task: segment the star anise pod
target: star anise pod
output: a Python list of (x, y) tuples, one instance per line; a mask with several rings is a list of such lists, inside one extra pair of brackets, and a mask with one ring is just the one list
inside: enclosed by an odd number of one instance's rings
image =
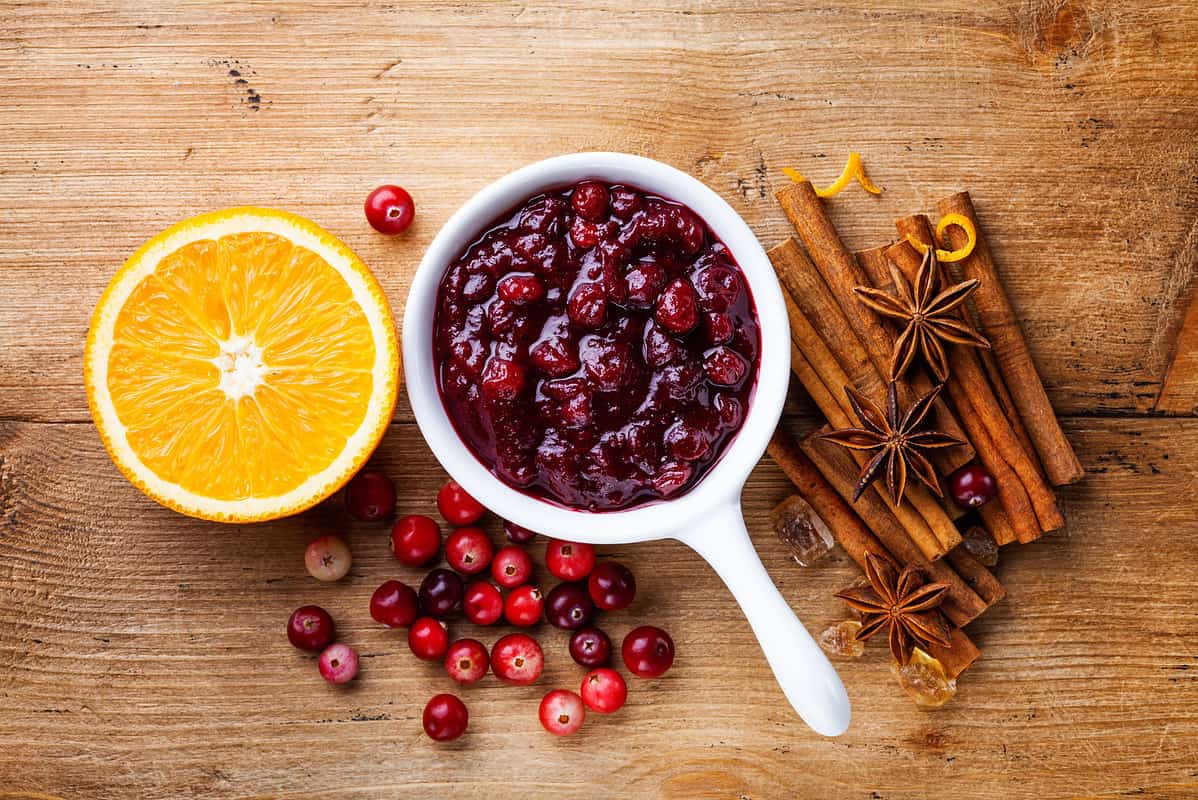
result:
[(939, 497), (943, 497), (934, 468), (920, 451), (962, 445), (963, 441), (945, 433), (933, 430), (923, 431), (918, 430), (943, 387), (939, 385), (915, 401), (905, 413), (899, 414), (896, 382), (890, 381), (887, 391), (887, 407), (885, 415), (873, 403), (850, 386), (845, 386), (846, 396), (863, 427), (843, 429), (822, 434), (823, 438), (850, 449), (879, 451), (863, 467), (854, 490), (853, 499), (854, 503), (869, 485), (884, 474), (891, 498), (897, 506), (901, 502), (906, 488), (908, 472), (913, 472), (920, 481)]
[(891, 562), (872, 553), (866, 553), (866, 576), (871, 586), (848, 588), (834, 595), (863, 614), (862, 626), (854, 638), (862, 641), (887, 628), (890, 650), (900, 665), (907, 665), (914, 643), (925, 645), (932, 642), (948, 647), (950, 632), (944, 617), (936, 608), (942, 603), (947, 587), (944, 583), (924, 583), (920, 570), (913, 563), (899, 573)]
[(906, 326), (895, 342), (891, 363), (890, 380), (896, 380), (904, 375), (918, 352), (940, 383), (948, 380), (949, 368), (945, 348), (945, 343), (990, 349), (990, 343), (953, 312), (978, 288), (979, 280), (971, 279), (940, 291), (940, 270), (934, 247), (928, 247), (918, 270), (914, 288), (892, 262), (889, 266), (897, 297), (874, 288), (859, 286), (853, 289), (860, 301), (879, 314), (904, 321)]

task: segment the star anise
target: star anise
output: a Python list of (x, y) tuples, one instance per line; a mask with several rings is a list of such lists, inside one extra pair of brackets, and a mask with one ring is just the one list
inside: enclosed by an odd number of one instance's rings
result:
[(892, 262), (889, 266), (897, 297), (874, 288), (859, 286), (853, 289), (860, 301), (879, 314), (907, 322), (906, 326), (895, 342), (890, 371), (890, 380), (896, 380), (904, 375), (918, 352), (940, 383), (948, 380), (949, 368), (945, 348), (945, 343), (990, 349), (990, 343), (953, 312), (978, 288), (979, 280), (971, 279), (940, 291), (940, 270), (934, 247), (928, 247), (916, 276), (914, 289)]
[(869, 485), (885, 473), (887, 487), (895, 505), (901, 503), (905, 490), (908, 472), (913, 472), (920, 481), (939, 497), (943, 497), (934, 468), (920, 451), (961, 445), (965, 442), (943, 432), (918, 430), (943, 387), (938, 385), (925, 395), (916, 400), (904, 414), (899, 414), (896, 382), (890, 381), (887, 391), (887, 409), (885, 415), (873, 403), (850, 386), (845, 386), (845, 392), (852, 407), (863, 427), (843, 429), (822, 434), (823, 438), (850, 449), (879, 451), (863, 467), (854, 490), (853, 499), (854, 503)]
[(945, 583), (925, 583), (919, 568), (912, 564), (899, 573), (891, 562), (872, 553), (866, 553), (866, 576), (871, 586), (841, 590), (835, 596), (863, 614), (862, 626), (854, 638), (862, 641), (887, 628), (890, 650), (900, 665), (907, 665), (913, 645), (933, 642), (948, 647), (950, 632), (944, 617), (936, 608), (942, 603), (947, 587)]

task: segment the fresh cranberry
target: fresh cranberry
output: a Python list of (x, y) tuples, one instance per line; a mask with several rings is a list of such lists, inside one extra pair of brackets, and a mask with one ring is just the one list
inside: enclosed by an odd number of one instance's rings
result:
[(442, 659), (447, 651), (449, 644), (449, 638), (447, 630), (444, 624), (438, 620), (430, 617), (421, 617), (412, 623), (408, 631), (408, 641), (411, 651), (420, 659), (433, 661)]
[(358, 656), (355, 650), (347, 645), (340, 643), (336, 643), (329, 646), (320, 653), (318, 660), (318, 668), (321, 675), (326, 681), (336, 684), (343, 684), (355, 678), (358, 672), (359, 664)]
[(296, 609), (289, 618), (287, 626), (287, 634), (289, 642), (296, 648), (313, 652), (322, 650), (332, 642), (335, 636), (335, 626), (332, 618), (326, 610), (318, 606), (308, 605)]
[(497, 291), (500, 297), (507, 302), (522, 306), (540, 301), (545, 296), (545, 288), (539, 279), (532, 275), (514, 274), (509, 275), (498, 282)]
[(598, 628), (585, 628), (572, 633), (569, 643), (569, 649), (571, 656), (575, 662), (582, 666), (592, 668), (604, 666), (610, 663), (612, 646), (609, 636)]
[(532, 567), (532, 561), (528, 554), (522, 549), (516, 546), (508, 545), (500, 549), (495, 555), (491, 564), (492, 576), (499, 585), (505, 588), (513, 588), (527, 582), (531, 575)]
[(588, 591), (596, 606), (603, 610), (619, 610), (628, 607), (635, 597), (636, 585), (632, 572), (622, 564), (608, 561), (599, 563), (592, 572), (588, 581)]
[(491, 652), (491, 669), (498, 678), (510, 684), (525, 685), (535, 682), (539, 677), (543, 669), (544, 661), (543, 651), (535, 639), (525, 634), (513, 633), (500, 638), (493, 646)]
[(444, 617), (459, 607), (464, 593), (462, 580), (455, 572), (445, 569), (434, 569), (426, 575), (420, 586), (419, 593), (420, 607), (428, 614), (435, 617)]
[(962, 508), (977, 508), (989, 502), (997, 495), (997, 482), (991, 473), (983, 466), (979, 464), (971, 464), (958, 469), (949, 479), (950, 491), (955, 503)]
[(469, 716), (465, 704), (456, 696), (445, 693), (434, 696), (429, 700), (423, 712), (422, 722), (425, 733), (434, 741), (445, 742), (452, 741), (460, 737), (467, 729)]
[(546, 617), (551, 624), (562, 629), (576, 630), (585, 626), (590, 622), (594, 612), (594, 604), (583, 585), (575, 583), (562, 583), (550, 591), (546, 599)]
[(504, 602), (504, 615), (508, 622), (519, 627), (528, 627), (537, 623), (541, 618), (544, 607), (544, 597), (537, 587), (526, 584), (515, 589), (509, 594)]
[(441, 534), (437, 523), (429, 517), (421, 515), (408, 515), (397, 520), (392, 529), (391, 538), (392, 549), (397, 559), (408, 566), (422, 566), (431, 562), (436, 556), (441, 546)]
[(370, 522), (389, 518), (394, 514), (396, 499), (394, 484), (385, 474), (376, 469), (364, 469), (351, 479), (345, 488), (345, 501), (348, 512), (357, 519)]
[(608, 667), (594, 670), (586, 675), (581, 684), (580, 695), (587, 708), (598, 713), (613, 713), (623, 706), (627, 697), (627, 685), (619, 673)]
[(400, 234), (410, 226), (414, 218), (415, 208), (413, 199), (404, 188), (394, 185), (382, 185), (372, 191), (366, 199), (364, 207), (366, 217), (370, 225), (378, 232), (389, 235)]
[(686, 334), (695, 327), (698, 321), (697, 298), (694, 288), (685, 279), (679, 278), (671, 282), (660, 295), (657, 302), (655, 317), (658, 323), (673, 333)]
[(633, 630), (625, 637), (622, 647), (622, 656), (625, 664), (629, 671), (642, 678), (655, 678), (665, 673), (673, 663), (675, 652), (674, 644), (671, 638), (664, 630), (651, 626), (642, 626)]
[(411, 624), (419, 614), (419, 605), (417, 593), (409, 586), (397, 580), (388, 580), (379, 586), (372, 595), (370, 602), (370, 613), (373, 619), (388, 627), (403, 627)]
[(485, 513), (484, 507), (464, 490), (456, 481), (450, 480), (438, 491), (437, 500), (438, 509), (445, 520), (455, 526), (466, 526), (471, 525), (479, 521)]
[(567, 690), (557, 689), (546, 694), (539, 705), (539, 719), (545, 730), (557, 736), (565, 736), (575, 733), (582, 725), (585, 719), (585, 708), (581, 698), (576, 694)]
[(452, 568), (463, 574), (472, 575), (482, 572), (489, 566), (493, 555), (493, 547), (490, 540), (484, 531), (477, 527), (466, 527), (455, 530), (447, 539), (445, 545), (445, 558)]
[(608, 210), (609, 196), (608, 188), (601, 183), (594, 181), (583, 181), (576, 185), (572, 193), (571, 202), (573, 208), (576, 213), (587, 220), (594, 222), (601, 220)]
[(642, 207), (642, 200), (640, 194), (633, 190), (623, 187), (613, 187), (610, 191), (610, 206), (613, 215), (619, 219), (627, 221)]
[(350, 548), (343, 539), (332, 535), (325, 535), (312, 540), (308, 545), (305, 552), (305, 566), (311, 576), (325, 582), (338, 581), (347, 574), (352, 562)]
[(715, 385), (729, 387), (738, 386), (748, 374), (749, 366), (743, 357), (729, 347), (722, 346), (709, 351), (704, 358), (704, 370), (709, 380)]
[(563, 581), (580, 581), (590, 574), (595, 564), (595, 550), (592, 545), (552, 539), (547, 546), (545, 560), (546, 567), (551, 574)]
[(601, 286), (596, 283), (583, 283), (576, 288), (570, 296), (567, 305), (567, 313), (571, 321), (580, 326), (587, 328), (597, 328), (603, 324), (606, 315), (607, 305), (607, 299)]
[(535, 532), (523, 527), (516, 525), (509, 521), (505, 521), (504, 525), (504, 529), (506, 537), (510, 542), (517, 544), (523, 544), (532, 541), (537, 535)]
[(472, 684), (482, 679), (488, 671), (490, 662), (487, 650), (481, 643), (473, 639), (461, 639), (450, 645), (445, 656), (445, 667), (450, 677), (459, 684)]
[(483, 581), (474, 581), (465, 587), (463, 602), (463, 610), (466, 617), (475, 624), (485, 626), (493, 624), (503, 615), (504, 599), (499, 589), (489, 582)]

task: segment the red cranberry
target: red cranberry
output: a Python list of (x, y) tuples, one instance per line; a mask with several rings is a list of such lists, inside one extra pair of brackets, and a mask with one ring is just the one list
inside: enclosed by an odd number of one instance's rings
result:
[(588, 249), (593, 247), (599, 242), (600, 231), (597, 225), (580, 217), (575, 217), (570, 226), (570, 237), (577, 248)]
[(710, 440), (701, 429), (685, 421), (678, 421), (667, 430), (664, 437), (664, 442), (671, 456), (681, 461), (695, 461), (701, 459), (710, 451)]
[(359, 664), (358, 656), (355, 650), (347, 645), (340, 643), (334, 643), (321, 652), (318, 661), (318, 668), (321, 675), (326, 681), (336, 684), (343, 684), (355, 678), (358, 672)]
[(548, 692), (541, 701), (539, 709), (539, 719), (545, 730), (557, 736), (565, 736), (575, 733), (582, 725), (585, 719), (585, 708), (581, 698), (576, 694), (566, 690), (559, 689)]
[(464, 490), (456, 481), (450, 479), (439, 491), (437, 497), (438, 508), (444, 519), (454, 526), (467, 526), (475, 523), (482, 518), (485, 512), (484, 507)]
[(456, 573), (446, 569), (435, 569), (426, 575), (420, 586), (419, 593), (420, 606), (428, 614), (435, 617), (446, 616), (460, 606), (464, 592), (461, 578)]
[(535, 345), (530, 351), (529, 357), (533, 365), (542, 372), (552, 377), (562, 377), (576, 371), (579, 367), (579, 360), (568, 340), (559, 338), (548, 338)]
[(463, 602), (463, 610), (466, 617), (475, 624), (485, 626), (493, 624), (500, 618), (503, 612), (504, 600), (500, 590), (491, 583), (484, 581), (475, 581), (465, 587)]
[(621, 388), (631, 372), (631, 360), (627, 347), (621, 343), (614, 342), (598, 336), (586, 336), (580, 349), (580, 358), (588, 378), (597, 390), (607, 392), (615, 391)]
[(737, 386), (743, 381), (749, 370), (749, 366), (745, 359), (735, 351), (727, 347), (722, 346), (709, 351), (704, 358), (704, 370), (708, 378), (715, 385), (732, 387)]
[(289, 642), (296, 648), (313, 652), (322, 650), (332, 642), (335, 636), (335, 626), (332, 618), (327, 611), (318, 606), (308, 605), (296, 609), (290, 616), (287, 626), (287, 634)]
[(629, 269), (625, 276), (625, 283), (627, 299), (632, 303), (638, 306), (645, 307), (652, 305), (666, 284), (667, 275), (664, 269), (658, 264), (650, 262), (643, 262), (635, 265)]
[(727, 315), (714, 312), (706, 312), (704, 316), (704, 333), (708, 343), (714, 345), (728, 343), (733, 337), (735, 332), (732, 320)]
[(623, 706), (627, 697), (627, 685), (618, 672), (609, 668), (600, 668), (588, 673), (583, 679), (580, 691), (581, 697), (587, 708), (598, 713), (613, 713)]
[(641, 196), (636, 191), (623, 187), (613, 187), (610, 191), (610, 205), (613, 215), (622, 220), (627, 221), (642, 207)]
[(694, 285), (699, 297), (700, 304), (705, 311), (725, 312), (736, 303), (740, 293), (741, 282), (736, 272), (726, 265), (716, 264), (704, 269), (696, 275)]
[(490, 564), (493, 553), (493, 547), (490, 540), (484, 531), (477, 527), (466, 527), (455, 530), (447, 539), (445, 545), (445, 558), (452, 568), (466, 575), (473, 575), (485, 571)]
[(651, 322), (646, 326), (644, 338), (643, 355), (646, 363), (652, 367), (661, 367), (679, 358), (683, 352), (683, 348), (674, 337), (668, 334), (661, 326)]
[(687, 333), (695, 327), (698, 321), (697, 298), (694, 288), (685, 279), (679, 278), (671, 282), (658, 298), (655, 316), (657, 322), (670, 331), (679, 334)]
[(603, 610), (619, 610), (628, 607), (635, 597), (636, 585), (632, 572), (625, 566), (617, 562), (601, 562), (593, 570), (588, 581), (588, 591), (596, 606)]
[(346, 507), (351, 516), (363, 521), (376, 521), (389, 518), (394, 514), (396, 498), (394, 484), (385, 474), (376, 469), (364, 469), (352, 478), (346, 487), (345, 494)]
[(515, 589), (508, 595), (504, 603), (504, 615), (508, 622), (519, 627), (528, 627), (537, 623), (541, 618), (544, 607), (544, 597), (537, 587), (526, 584)]
[(581, 584), (563, 582), (550, 591), (546, 599), (546, 617), (551, 624), (562, 629), (576, 630), (585, 626), (590, 622), (594, 612), (594, 604), (586, 590)]
[(668, 497), (676, 493), (683, 488), (692, 476), (692, 469), (689, 465), (675, 462), (666, 462), (652, 478), (652, 484), (654, 488), (661, 497)]
[(480, 680), (485, 676), (490, 664), (488, 652), (481, 643), (473, 639), (463, 639), (455, 642), (449, 646), (445, 658), (445, 667), (450, 677), (459, 684), (471, 684)]
[(526, 685), (535, 682), (543, 671), (544, 657), (541, 647), (533, 638), (525, 634), (513, 633), (500, 638), (494, 645), (491, 652), (491, 668), (496, 676), (507, 683), (518, 685)]
[(545, 287), (535, 276), (529, 275), (511, 274), (500, 280), (497, 286), (499, 297), (508, 302), (517, 305), (526, 305), (540, 301), (545, 296)]
[(492, 357), (487, 363), (484, 369), (480, 385), (483, 392), (487, 397), (497, 400), (513, 400), (519, 396), (525, 385), (525, 371), (523, 366), (512, 360), (496, 357)]
[(609, 199), (609, 193), (607, 187), (601, 183), (593, 181), (585, 181), (579, 183), (574, 189), (571, 199), (572, 207), (577, 214), (586, 219), (593, 222), (599, 221), (607, 214)]
[(587, 328), (597, 328), (603, 324), (606, 315), (607, 305), (607, 300), (602, 288), (598, 283), (583, 283), (576, 288), (570, 296), (567, 305), (567, 314), (570, 320), (580, 326)]
[(330, 582), (339, 580), (347, 574), (352, 562), (351, 552), (345, 541), (337, 536), (325, 535), (312, 540), (308, 545), (305, 552), (305, 565), (310, 575), (321, 581)]
[(419, 612), (418, 594), (409, 586), (397, 580), (388, 580), (379, 586), (372, 595), (370, 602), (370, 613), (373, 619), (388, 627), (401, 627), (409, 625), (415, 620)]
[(592, 668), (604, 666), (610, 663), (611, 653), (611, 642), (607, 634), (597, 628), (585, 628), (572, 633), (569, 643), (569, 651), (574, 661), (582, 666)]
[(622, 647), (622, 656), (625, 664), (629, 671), (642, 678), (655, 678), (665, 673), (673, 663), (675, 652), (674, 644), (671, 638), (664, 630), (651, 626), (642, 626), (633, 630), (625, 637)]
[(436, 557), (441, 545), (441, 535), (437, 523), (429, 517), (421, 515), (408, 515), (398, 519), (392, 529), (391, 538), (392, 549), (397, 559), (408, 566), (422, 566), (429, 563)]
[(366, 217), (370, 225), (378, 232), (389, 235), (401, 234), (412, 224), (415, 212), (414, 201), (408, 192), (401, 187), (393, 185), (382, 185), (372, 191), (365, 200), (364, 208)]
[(412, 623), (408, 631), (408, 641), (411, 651), (420, 659), (433, 661), (442, 659), (447, 651), (449, 643), (448, 633), (443, 623), (430, 617), (421, 617)]
[(958, 469), (949, 479), (950, 491), (955, 503), (962, 508), (977, 508), (989, 502), (997, 495), (997, 482), (991, 473), (983, 466), (979, 464), (971, 464)]
[(502, 548), (495, 554), (491, 565), (493, 578), (501, 586), (509, 589), (526, 583), (531, 575), (532, 567), (531, 558), (524, 550), (515, 546), (509, 545)]
[(684, 252), (688, 254), (697, 253), (704, 243), (704, 223), (692, 210), (684, 208), (675, 208), (674, 225), (674, 231), (679, 245)]
[(713, 403), (722, 425), (728, 429), (734, 429), (738, 427), (743, 419), (743, 408), (741, 402), (734, 397), (718, 393), (714, 398)]
[(422, 722), (425, 733), (435, 741), (445, 742), (457, 739), (466, 731), (469, 717), (465, 704), (455, 696), (447, 693), (436, 695), (428, 701), (423, 713)]
[(590, 574), (595, 564), (595, 550), (592, 545), (552, 539), (547, 546), (545, 560), (546, 567), (551, 574), (563, 581), (580, 581)]
[(516, 525), (509, 521), (505, 521), (504, 526), (505, 535), (510, 542), (518, 544), (523, 544), (532, 541), (537, 535), (535, 532), (523, 527)]

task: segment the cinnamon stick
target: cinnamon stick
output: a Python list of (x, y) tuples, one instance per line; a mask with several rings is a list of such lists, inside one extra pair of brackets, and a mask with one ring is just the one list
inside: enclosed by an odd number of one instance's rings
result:
[(977, 509), (983, 525), (998, 546), (1002, 546), (1017, 540), (1017, 536), (1008, 516), (1000, 504), (991, 502)]
[(940, 662), (949, 678), (955, 679), (981, 655), (980, 651), (961, 628), (953, 629), (950, 639), (950, 646), (946, 648), (932, 643), (927, 646), (926, 651)]
[(957, 547), (946, 556), (946, 560), (951, 564), (952, 568), (985, 602), (987, 606), (992, 605), (1006, 596), (1006, 590), (990, 570), (962, 547)]
[[(992, 256), (968, 192), (960, 192), (937, 202), (937, 208), (942, 214), (957, 213), (969, 218), (976, 232), (976, 243), (972, 253), (960, 262), (963, 275), (981, 280), (981, 285), (972, 298), (982, 327), (993, 346), (995, 356), (1008, 388), (1050, 481), (1057, 486), (1077, 482), (1084, 474), (1084, 470), (1060, 427), (1019, 326), (1016, 314), (997, 274)], [(967, 235), (955, 225), (945, 230), (948, 241), (955, 248), (964, 245)]]

